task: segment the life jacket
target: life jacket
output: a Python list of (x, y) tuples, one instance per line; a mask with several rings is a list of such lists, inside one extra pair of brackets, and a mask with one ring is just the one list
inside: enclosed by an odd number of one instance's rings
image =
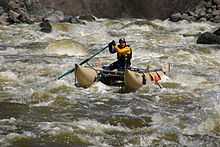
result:
[(119, 45), (115, 46), (115, 47), (117, 54), (117, 59), (120, 60), (121, 59), (126, 60), (130, 60), (132, 57), (132, 50), (127, 44), (126, 46), (122, 48), (122, 47), (119, 46), (121, 45)]

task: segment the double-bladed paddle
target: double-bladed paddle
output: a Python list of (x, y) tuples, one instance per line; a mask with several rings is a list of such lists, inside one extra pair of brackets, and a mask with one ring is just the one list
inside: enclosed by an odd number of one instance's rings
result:
[[(108, 47), (108, 45), (106, 46), (96, 53), (90, 57), (86, 59), (79, 63), (79, 65), (82, 65), (86, 63), (97, 55), (101, 53), (103, 51)], [(57, 79), (58, 80), (71, 73), (75, 71), (75, 67), (71, 69), (59, 76)]]

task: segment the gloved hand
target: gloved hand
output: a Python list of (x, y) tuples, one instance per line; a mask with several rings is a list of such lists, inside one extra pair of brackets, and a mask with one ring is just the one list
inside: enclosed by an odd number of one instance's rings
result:
[(109, 50), (109, 52), (113, 54), (114, 53), (116, 52), (115, 48), (113, 46), (117, 45), (116, 44), (114, 40), (112, 41), (108, 44)]
[(115, 46), (116, 44), (114, 40), (113, 40), (108, 44)]

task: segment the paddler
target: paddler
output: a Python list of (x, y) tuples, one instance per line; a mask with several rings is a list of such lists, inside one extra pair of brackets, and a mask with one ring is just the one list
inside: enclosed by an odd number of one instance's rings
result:
[(117, 61), (113, 62), (113, 63), (106, 67), (103, 68), (109, 70), (119, 69), (117, 70), (122, 70), (130, 68), (131, 64), (132, 53), (132, 49), (127, 44), (124, 38), (120, 38), (122, 39), (119, 39), (119, 44), (116, 45), (115, 41), (114, 40), (108, 44), (109, 50), (110, 53), (112, 54), (117, 53)]

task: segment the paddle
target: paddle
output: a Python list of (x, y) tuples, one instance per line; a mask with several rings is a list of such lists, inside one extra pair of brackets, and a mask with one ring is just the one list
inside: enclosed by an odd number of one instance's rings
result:
[[(106, 46), (96, 53), (90, 57), (79, 63), (79, 65), (82, 65), (86, 63), (97, 55), (101, 53), (103, 51), (108, 47), (108, 45)], [(71, 73), (75, 71), (75, 68), (73, 68), (63, 74), (61, 75), (57, 78), (58, 80)]]

